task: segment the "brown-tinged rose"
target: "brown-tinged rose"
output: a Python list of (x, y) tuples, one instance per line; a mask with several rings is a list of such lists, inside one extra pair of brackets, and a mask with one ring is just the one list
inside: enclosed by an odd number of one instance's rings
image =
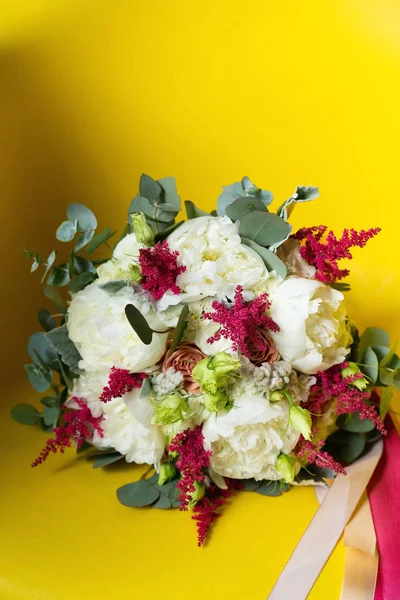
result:
[(279, 353), (271, 336), (267, 331), (259, 331), (258, 333), (261, 344), (264, 346), (264, 349), (260, 349), (253, 343), (249, 346), (250, 354), (249, 359), (254, 365), (258, 366), (265, 362), (271, 364), (273, 364), (279, 358)]
[(162, 366), (162, 371), (165, 372), (169, 368), (173, 367), (175, 371), (183, 373), (183, 384), (184, 388), (187, 392), (194, 393), (200, 392), (200, 386), (194, 379), (191, 374), (194, 367), (197, 363), (207, 356), (195, 345), (189, 342), (185, 342), (178, 345), (172, 353), (168, 350), (164, 358)]

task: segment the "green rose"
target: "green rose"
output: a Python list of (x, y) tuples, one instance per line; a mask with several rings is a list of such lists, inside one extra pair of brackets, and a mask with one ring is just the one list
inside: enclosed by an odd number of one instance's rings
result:
[(158, 481), (158, 485), (161, 486), (168, 482), (172, 480), (175, 475), (177, 471), (175, 465), (172, 463), (169, 462), (161, 464), (160, 468)]
[(295, 473), (294, 472), (295, 461), (293, 457), (288, 456), (283, 453), (280, 453), (276, 461), (275, 467), (277, 471), (281, 474), (283, 481), (289, 484), (293, 483)]
[[(198, 362), (193, 369), (192, 376), (199, 384), (203, 393), (210, 396), (214, 396), (214, 399), (209, 399), (209, 404), (222, 404), (222, 396), (221, 392), (225, 391), (240, 367), (240, 361), (225, 352), (221, 352), (212, 357), (206, 358)], [(227, 397), (225, 393), (225, 399), (224, 407), (227, 402)], [(218, 395), (218, 400), (215, 399)]]
[(178, 393), (165, 396), (159, 402), (153, 402), (156, 413), (155, 417), (153, 417), (152, 422), (159, 425), (169, 425), (183, 420), (188, 410), (188, 400)]
[(132, 223), (135, 235), (138, 242), (148, 246), (154, 245), (154, 232), (148, 224), (145, 216), (143, 212), (131, 214)]

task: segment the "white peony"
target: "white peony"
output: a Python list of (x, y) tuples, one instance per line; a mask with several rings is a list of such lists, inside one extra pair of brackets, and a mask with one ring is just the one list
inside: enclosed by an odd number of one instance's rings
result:
[(234, 405), (232, 409), (224, 414), (220, 413), (213, 413), (205, 422), (202, 429), (205, 440), (205, 447), (212, 450), (211, 467), (221, 475), (234, 478), (248, 478), (276, 480), (281, 479), (281, 475), (275, 468), (276, 459), (281, 452), (288, 454), (294, 449), (300, 435), (289, 423), (289, 403), (285, 399), (279, 402), (269, 403), (268, 394), (256, 393), (250, 381), (241, 383), (233, 393)]
[(105, 386), (107, 385), (109, 377), (109, 370), (98, 372), (85, 372), (78, 378), (74, 380), (73, 385), (72, 396), (67, 400), (66, 405), (70, 408), (78, 408), (78, 406), (73, 399), (75, 397), (83, 400), (88, 404), (91, 414), (95, 417), (100, 417), (103, 413), (104, 403), (99, 400), (99, 398)]
[(228, 352), (233, 354), (231, 340), (223, 338), (210, 344), (206, 341), (211, 337), (219, 330), (220, 325), (203, 317), (204, 312), (212, 312), (212, 298), (206, 298), (196, 302), (189, 303), (189, 315), (187, 328), (185, 334), (186, 339), (195, 344), (205, 355), (214, 355), (220, 352)]
[(134, 233), (132, 233), (125, 236), (117, 245), (114, 250), (112, 259), (101, 265), (97, 269), (99, 280), (104, 283), (111, 280), (134, 280), (132, 268), (138, 264), (139, 250), (145, 246), (138, 242)]
[(308, 374), (313, 374), (320, 370), (324, 370), (343, 361), (347, 354), (351, 339), (346, 320), (346, 310), (342, 293), (318, 281), (292, 276), (285, 280), (274, 292), (271, 298), (272, 304), (270, 311), (270, 315), (280, 327), (280, 331), (272, 334), (278, 350), (284, 359), (289, 362), (299, 371)]
[(242, 285), (244, 290), (252, 289), (268, 277), (268, 272), (261, 258), (253, 250), (242, 244), (238, 231), (239, 223), (234, 223), (227, 217), (210, 217), (206, 216), (188, 220), (181, 225), (166, 239), (171, 250), (179, 252), (178, 264), (186, 265), (186, 271), (177, 277), (177, 284), (181, 289), (183, 293), (174, 296), (171, 292), (167, 292), (161, 300), (159, 306), (162, 311), (170, 304), (176, 304), (181, 301), (188, 302), (197, 300), (204, 296), (214, 296), (220, 292), (228, 293), (235, 290), (238, 284)]
[(129, 323), (124, 312), (126, 305), (130, 303), (136, 306), (144, 316), (153, 329), (164, 331), (165, 327), (149, 304), (139, 300), (130, 286), (123, 288), (118, 292), (112, 294), (102, 289), (96, 280), (83, 290), (74, 295), (68, 311), (68, 320), (67, 324), (69, 336), (76, 346), (82, 357), (79, 366), (82, 370), (94, 372), (110, 369), (114, 366), (134, 372), (140, 372), (152, 366), (160, 360), (166, 350), (167, 333), (153, 334), (152, 342), (147, 346), (142, 342)]
[(127, 462), (134, 462), (138, 464), (147, 464), (154, 465), (158, 470), (165, 446), (165, 437), (160, 427), (148, 423), (154, 414), (154, 410), (149, 401), (140, 398), (140, 390), (135, 390), (122, 398), (118, 398), (103, 404), (103, 417), (101, 424), (105, 437), (100, 437), (96, 432), (93, 437), (93, 444), (101, 448), (112, 447), (125, 456)]

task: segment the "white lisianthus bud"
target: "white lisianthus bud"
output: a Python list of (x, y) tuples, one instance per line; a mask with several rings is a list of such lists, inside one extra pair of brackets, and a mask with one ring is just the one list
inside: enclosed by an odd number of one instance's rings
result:
[(161, 464), (159, 472), (158, 485), (161, 486), (168, 482), (172, 480), (175, 475), (177, 471), (175, 466), (172, 462), (169, 462)]
[(154, 232), (148, 224), (145, 216), (143, 212), (138, 213), (134, 213), (130, 215), (131, 217), (135, 235), (138, 242), (148, 246), (154, 245)]
[(204, 497), (205, 493), (205, 487), (203, 483), (196, 481), (195, 480), (194, 485), (195, 490), (194, 491), (190, 493), (190, 500), (188, 506), (188, 508), (193, 509), (197, 502), (201, 500)]
[(292, 404), (289, 411), (289, 419), (290, 423), (295, 429), (301, 433), (306, 440), (311, 440), (311, 416), (308, 410), (302, 408), (293, 404)]
[(295, 472), (294, 474), (294, 470), (295, 460), (291, 457), (283, 453), (280, 453), (277, 459), (275, 467), (279, 472), (282, 476), (282, 478), (285, 482), (290, 484), (293, 483)]

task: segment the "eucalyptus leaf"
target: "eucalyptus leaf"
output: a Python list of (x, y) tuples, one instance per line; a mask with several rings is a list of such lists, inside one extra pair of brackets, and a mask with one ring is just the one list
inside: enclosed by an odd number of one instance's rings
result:
[(176, 223), (175, 223), (156, 233), (154, 239), (155, 243), (157, 243), (164, 240), (174, 231), (185, 221), (180, 221)]
[(74, 274), (79, 275), (83, 273), (87, 273), (89, 272), (97, 275), (97, 272), (92, 262), (88, 260), (83, 257), (76, 255), (74, 255), (73, 260), (73, 270)]
[(162, 208), (162, 204), (157, 202), (153, 204), (146, 198), (142, 196), (137, 195), (132, 201), (128, 210), (128, 214), (131, 214), (135, 212), (143, 212), (147, 218), (153, 221), (163, 223), (169, 225), (171, 224), (171, 212), (163, 212)]
[(264, 204), (261, 200), (256, 197), (247, 196), (239, 198), (230, 204), (226, 209), (226, 214), (232, 221), (236, 221), (242, 219), (245, 215), (255, 211), (268, 212)]
[(383, 385), (390, 386), (394, 387), (396, 390), (400, 390), (400, 368), (395, 369), (393, 370), (385, 367), (379, 369), (379, 377), (380, 381)]
[(289, 218), (296, 204), (296, 203), (307, 202), (311, 200), (315, 199), (319, 197), (319, 191), (318, 187), (310, 186), (300, 186), (296, 188), (296, 189), (292, 197), (287, 200), (281, 205), (277, 211), (278, 216), (279, 216), (286, 220)]
[(64, 264), (57, 266), (52, 269), (47, 280), (47, 284), (51, 286), (61, 287), (67, 285), (70, 280), (68, 264)]
[(54, 396), (49, 396), (41, 399), (40, 401), (43, 405), (48, 407), (53, 408), (55, 407), (60, 408), (60, 399)]
[(163, 198), (166, 203), (172, 204), (176, 206), (178, 212), (181, 208), (181, 201), (180, 197), (177, 192), (176, 181), (174, 177), (166, 177), (158, 180), (158, 183), (161, 187), (163, 191)]
[(83, 232), (91, 230), (95, 230), (97, 227), (97, 220), (95, 216), (91, 210), (85, 206), (81, 204), (77, 203), (73, 203), (68, 206), (67, 211), (66, 210), (69, 221), (77, 221), (77, 228), (79, 232)]
[(101, 245), (106, 242), (112, 237), (114, 236), (115, 232), (111, 228), (107, 228), (102, 232), (96, 235), (88, 244), (86, 249), (86, 253), (90, 255)]
[(290, 489), (289, 485), (285, 483), (277, 481), (264, 481), (260, 487), (255, 490), (257, 494), (258, 493), (267, 496), (278, 496)]
[(365, 448), (366, 442), (366, 434), (351, 432), (340, 429), (330, 436), (329, 437), (326, 443), (326, 450), (342, 463), (347, 463), (349, 464), (353, 462), (361, 455)]
[[(395, 352), (395, 348), (391, 349), (393, 350), (388, 351), (386, 355), (380, 360), (380, 367), (387, 367), (393, 369), (397, 369), (400, 365), (400, 360), (398, 356), (397, 356)], [(374, 350), (375, 352), (375, 348), (374, 346)]]
[(76, 233), (77, 229), (77, 220), (73, 221), (64, 221), (58, 228), (56, 232), (56, 237), (59, 241), (64, 242), (70, 242), (74, 237)]
[(390, 347), (390, 341), (389, 336), (386, 331), (379, 328), (373, 327), (368, 327), (363, 333), (360, 338), (357, 351), (357, 363), (363, 362), (364, 353), (369, 346), (383, 346)]
[(244, 492), (245, 491), (255, 491), (261, 486), (263, 482), (261, 481), (256, 481), (255, 479), (251, 478), (249, 479), (244, 479), (240, 482), (243, 487)]
[(152, 343), (153, 332), (142, 313), (132, 304), (128, 304), (125, 308), (125, 313), (128, 320), (130, 324), (144, 344), (148, 345)]
[(40, 263), (35, 260), (34, 260), (31, 266), (30, 272), (32, 273), (36, 271), (39, 267)]
[(262, 246), (270, 246), (278, 243), (287, 238), (291, 231), (291, 226), (285, 221), (273, 213), (268, 213), (259, 211), (255, 211), (245, 215), (240, 221), (239, 230), (240, 235), (253, 241)]
[(269, 272), (275, 271), (284, 279), (287, 274), (287, 268), (284, 262), (274, 253), (249, 239), (242, 237), (242, 243), (248, 246), (256, 252), (261, 257)]
[(90, 272), (83, 272), (70, 281), (68, 285), (69, 289), (74, 293), (84, 289), (86, 287), (91, 283), (97, 279), (97, 274)]
[(48, 284), (44, 286), (44, 293), (47, 298), (53, 302), (55, 306), (57, 311), (63, 314), (67, 312), (67, 304), (57, 288)]
[(391, 402), (393, 394), (393, 393), (390, 387), (384, 387), (380, 395), (379, 413), (382, 420), (384, 420), (390, 409)]
[(41, 393), (46, 391), (50, 386), (52, 382), (53, 375), (51, 370), (42, 369), (44, 367), (34, 364), (26, 364), (25, 369), (27, 372), (29, 380), (31, 384), (37, 391)]
[(58, 359), (60, 371), (65, 384), (70, 392), (73, 388), (73, 380), (70, 375), (68, 368), (62, 361), (59, 355), (58, 354)]
[(177, 483), (179, 482), (179, 478), (176, 478), (161, 486), (157, 485), (156, 488), (160, 492), (160, 496), (158, 500), (154, 503), (152, 505), (153, 508), (163, 509), (167, 509), (179, 506), (178, 495), (179, 495), (179, 491), (177, 487)]
[(191, 219), (204, 216), (209, 216), (208, 213), (198, 208), (193, 202), (189, 200), (185, 200), (185, 205), (187, 217), (189, 219)]
[(38, 318), (39, 322), (43, 329), (47, 332), (51, 330), (56, 326), (54, 318), (51, 316), (50, 312), (46, 309), (40, 309), (38, 313)]
[(159, 183), (146, 174), (142, 174), (140, 180), (139, 185), (139, 189), (140, 195), (148, 199), (151, 203), (155, 203), (160, 197), (162, 192), (162, 189)]
[(56, 258), (56, 254), (57, 254), (55, 250), (53, 250), (49, 255), (46, 260), (44, 264), (45, 268), (45, 270), (41, 280), (42, 284), (50, 270), (54, 263)]
[(128, 223), (126, 223), (123, 230), (122, 231), (114, 246), (114, 250), (119, 243), (123, 239), (130, 233), (131, 229), (131, 225)]
[(345, 292), (350, 291), (351, 287), (350, 284), (343, 282), (339, 282), (335, 283), (329, 283), (330, 287), (336, 290), (341, 292)]
[(153, 504), (160, 497), (160, 493), (154, 484), (148, 482), (147, 480), (142, 479), (136, 482), (127, 484), (117, 489), (117, 497), (121, 504), (131, 507), (141, 507)]
[(110, 281), (104, 284), (100, 284), (100, 288), (107, 292), (111, 294), (115, 294), (128, 285), (128, 282), (125, 280), (116, 280), (114, 281)]
[(169, 351), (170, 353), (174, 352), (176, 348), (181, 341), (185, 330), (187, 325), (187, 318), (189, 313), (189, 309), (188, 305), (184, 305), (179, 317), (177, 325), (175, 329), (174, 336)]
[(360, 419), (359, 413), (355, 413), (352, 415), (346, 415), (344, 414), (339, 416), (336, 422), (339, 427), (343, 430), (358, 433), (365, 433), (371, 431), (375, 428), (375, 424), (373, 420), (367, 419)]
[(29, 338), (28, 345), (28, 352), (34, 363), (37, 363), (37, 357), (39, 356), (45, 367), (49, 368), (53, 368), (54, 363), (57, 359), (57, 353), (54, 347), (49, 340), (45, 332), (39, 332), (34, 334)]
[(58, 419), (60, 414), (60, 410), (59, 407), (51, 407), (45, 406), (42, 417), (45, 425), (50, 426), (54, 429), (57, 425)]
[(378, 376), (378, 359), (375, 353), (370, 346), (365, 351), (362, 363), (360, 366), (361, 371), (369, 378), (372, 384), (376, 383)]
[(217, 206), (217, 212), (218, 216), (225, 216), (227, 206), (237, 199), (244, 195), (244, 191), (241, 182), (236, 182), (236, 183), (223, 187), (223, 190), (218, 199)]
[(104, 456), (100, 456), (94, 461), (93, 466), (94, 469), (106, 466), (116, 462), (124, 458), (124, 456), (118, 452), (114, 452), (114, 453), (107, 454)]
[(77, 252), (86, 246), (90, 241), (93, 238), (94, 232), (95, 234), (94, 230), (89, 230), (80, 234), (77, 238), (75, 244), (74, 251)]
[(11, 410), (10, 415), (12, 419), (21, 424), (28, 425), (38, 425), (40, 422), (41, 416), (38, 410), (33, 406), (29, 404), (21, 403), (14, 406)]
[(54, 329), (46, 334), (52, 344), (56, 349), (64, 364), (68, 366), (73, 373), (80, 373), (78, 363), (82, 358), (75, 345), (69, 337), (68, 332), (67, 325), (65, 324), (60, 327)]

